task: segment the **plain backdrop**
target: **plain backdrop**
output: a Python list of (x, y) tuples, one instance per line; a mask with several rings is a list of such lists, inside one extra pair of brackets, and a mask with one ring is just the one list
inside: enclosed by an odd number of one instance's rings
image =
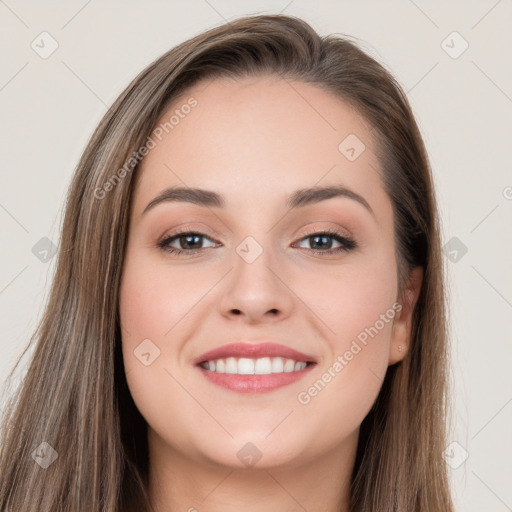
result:
[(407, 93), (427, 146), (434, 173), (442, 219), (443, 241), (449, 277), (455, 413), (446, 457), (459, 511), (512, 511), (512, 412), (511, 331), (512, 287), (511, 270), (512, 178), (511, 174), (512, 90), (512, 4), (511, 0), (467, 1), (332, 1), (278, 0), (237, 2), (233, 0), (149, 1), (0, 1), (0, 6), (1, 65), (0, 70), (1, 152), (0, 224), (2, 237), (0, 257), (0, 381), (4, 381), (25, 346), (42, 313), (54, 269), (50, 242), (58, 247), (64, 199), (74, 169), (90, 135), (108, 107), (140, 70), (171, 47), (206, 29), (243, 15), (280, 12), (302, 17), (323, 34), (336, 32), (358, 38), (363, 49), (390, 69)]

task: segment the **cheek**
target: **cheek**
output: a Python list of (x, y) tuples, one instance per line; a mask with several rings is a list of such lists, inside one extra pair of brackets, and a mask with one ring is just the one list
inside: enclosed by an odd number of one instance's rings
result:
[(297, 282), (296, 288), (304, 301), (318, 316), (323, 326), (324, 339), (328, 348), (329, 357), (321, 362), (321, 367), (314, 378), (305, 381), (301, 391), (297, 396), (297, 401), (306, 414), (322, 418), (326, 434), (336, 437), (356, 429), (369, 411), (381, 388), (388, 366), (393, 321), (397, 314), (396, 293), (397, 289), (396, 267), (391, 251), (386, 259), (382, 256), (346, 267), (341, 267), (335, 271), (318, 272), (314, 277), (306, 272)]
[[(377, 352), (387, 349), (386, 341), (390, 338), (392, 322), (394, 315), (393, 305), (396, 299), (397, 287), (396, 267), (392, 255), (380, 251), (378, 255), (364, 256), (352, 260), (343, 266), (318, 268), (314, 271), (303, 269), (294, 280), (294, 290), (306, 306), (316, 315), (323, 325), (325, 336), (329, 341), (333, 352), (342, 353), (347, 349), (353, 339), (377, 322), (380, 344), (375, 344), (369, 349)], [(389, 316), (382, 321), (382, 317), (387, 311)]]
[(199, 272), (180, 267), (172, 267), (153, 260), (141, 254), (134, 254), (126, 263), (120, 290), (120, 317), (123, 328), (123, 341), (128, 345), (142, 341), (142, 339), (148, 338), (168, 343), (172, 331), (177, 324), (186, 318), (210, 286), (208, 276), (212, 271)]
[[(183, 433), (188, 431), (185, 427), (173, 427), (173, 422), (166, 421), (167, 415), (163, 411), (172, 411), (168, 397), (173, 396), (173, 407), (183, 411), (189, 402), (171, 376), (174, 372), (173, 360), (179, 352), (180, 340), (174, 333), (187, 321), (187, 313), (198, 299), (196, 286), (192, 285), (184, 287), (183, 277), (179, 273), (166, 269), (134, 251), (126, 259), (120, 290), (120, 301), (119, 310), (122, 329), (122, 351), (126, 378), (131, 395), (138, 410), (150, 425), (157, 425), (161, 432), (167, 431), (170, 437), (184, 441)], [(173, 342), (172, 351), (168, 349), (170, 340)], [(172, 329), (178, 323), (178, 328)]]

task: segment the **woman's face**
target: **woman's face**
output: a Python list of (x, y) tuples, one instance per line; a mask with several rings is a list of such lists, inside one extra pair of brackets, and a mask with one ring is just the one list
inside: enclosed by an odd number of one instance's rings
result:
[(407, 317), (398, 296), (392, 205), (383, 188), (370, 127), (354, 109), (316, 86), (272, 77), (256, 77), (239, 80), (218, 79), (189, 89), (160, 120), (168, 126), (155, 129), (140, 168), (132, 205), (130, 228), (121, 288), (120, 314), (123, 334), (123, 355), (128, 384), (136, 405), (148, 424), (150, 445), (154, 454), (228, 466), (288, 467), (310, 463), (321, 457), (354, 454), (359, 427), (378, 395), (388, 366), (404, 357), (407, 347)]

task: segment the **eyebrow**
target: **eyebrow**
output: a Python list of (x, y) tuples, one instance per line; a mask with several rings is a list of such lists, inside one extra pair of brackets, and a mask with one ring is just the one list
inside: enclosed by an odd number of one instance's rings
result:
[[(213, 191), (198, 188), (182, 187), (170, 187), (161, 192), (157, 197), (150, 201), (143, 211), (142, 215), (159, 204), (170, 202), (186, 202), (206, 207), (224, 208), (226, 204), (224, 197)], [(336, 197), (344, 197), (358, 202), (362, 205), (374, 216), (375, 215), (370, 205), (362, 196), (343, 186), (337, 185), (332, 186), (316, 187), (299, 189), (293, 192), (287, 199), (285, 204), (288, 208), (293, 209), (303, 207)]]

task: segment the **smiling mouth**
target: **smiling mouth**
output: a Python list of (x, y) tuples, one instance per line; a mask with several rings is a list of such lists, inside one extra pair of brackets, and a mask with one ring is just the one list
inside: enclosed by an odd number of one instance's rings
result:
[(229, 357), (214, 360), (204, 361), (196, 366), (206, 379), (211, 383), (222, 388), (239, 393), (254, 394), (265, 393), (273, 391), (296, 382), (306, 376), (316, 366), (317, 362), (307, 361), (301, 361), (280, 357), (242, 358)]
[(287, 373), (298, 372), (303, 370), (309, 366), (315, 364), (311, 361), (297, 361), (293, 359), (281, 357), (262, 357), (260, 358), (230, 357), (200, 362), (199, 366), (205, 370), (215, 373), (222, 374), (249, 375), (265, 375)]
[(315, 367), (317, 363), (314, 356), (305, 354), (290, 347), (270, 341), (256, 344), (240, 341), (218, 347), (207, 352), (195, 359), (194, 363), (196, 367), (209, 382), (229, 390), (242, 393), (257, 393), (268, 392), (286, 386), (303, 378)]

